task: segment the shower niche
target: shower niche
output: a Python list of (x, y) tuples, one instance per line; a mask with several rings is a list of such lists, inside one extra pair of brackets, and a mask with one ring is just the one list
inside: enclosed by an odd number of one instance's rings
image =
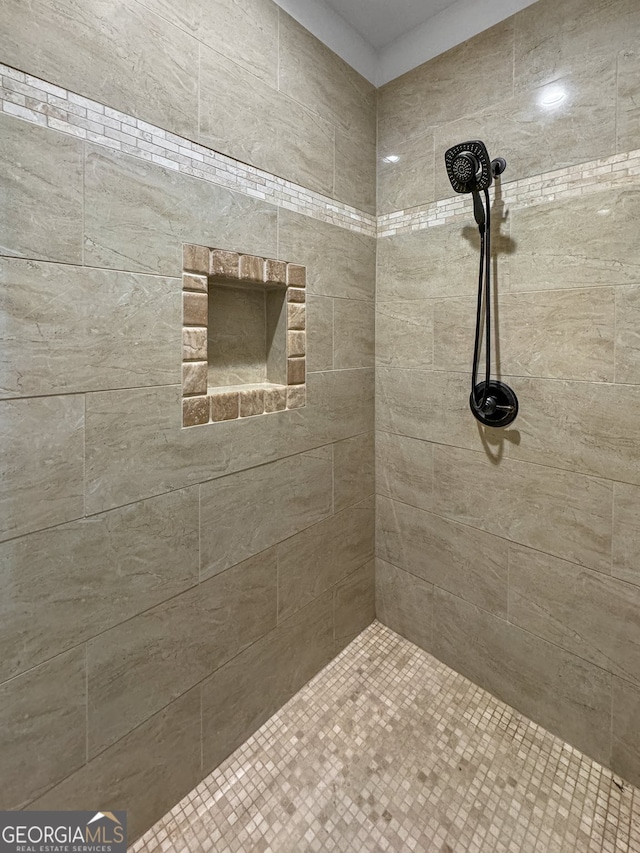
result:
[(183, 257), (183, 428), (275, 413), (304, 406), (306, 402), (306, 328), (305, 301), (306, 271), (304, 266), (279, 260), (247, 255), (221, 249), (186, 244)]

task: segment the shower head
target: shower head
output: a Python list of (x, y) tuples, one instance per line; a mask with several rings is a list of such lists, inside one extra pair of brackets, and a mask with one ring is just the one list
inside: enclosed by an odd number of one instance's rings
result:
[(445, 154), (445, 162), (448, 176), (454, 190), (458, 193), (465, 193), (482, 191), (488, 189), (491, 184), (493, 175), (491, 161), (486, 147), (482, 141), (474, 140), (455, 145), (447, 150)]

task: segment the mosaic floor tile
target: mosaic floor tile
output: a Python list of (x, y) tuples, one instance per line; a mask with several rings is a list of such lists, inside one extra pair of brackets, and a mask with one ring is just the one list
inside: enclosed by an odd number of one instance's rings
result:
[(623, 853), (640, 853), (640, 791), (630, 785), (376, 621), (233, 754), (130, 848), (131, 853), (250, 853), (432, 851), (436, 853)]

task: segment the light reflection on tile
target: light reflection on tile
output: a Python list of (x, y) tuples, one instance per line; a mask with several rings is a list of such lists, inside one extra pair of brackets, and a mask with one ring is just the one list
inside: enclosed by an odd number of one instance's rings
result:
[(561, 853), (589, 851), (636, 853), (640, 850), (640, 792), (389, 629), (376, 621), (179, 804), (130, 848), (130, 853), (230, 852), (297, 853), (304, 851), (433, 851), (437, 853)]

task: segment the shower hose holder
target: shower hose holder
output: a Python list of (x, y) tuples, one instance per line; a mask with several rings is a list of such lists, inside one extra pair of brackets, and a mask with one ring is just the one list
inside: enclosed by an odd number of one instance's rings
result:
[(471, 410), (478, 421), (487, 426), (498, 428), (507, 426), (514, 421), (518, 413), (518, 400), (514, 391), (506, 384), (497, 380), (490, 380), (486, 395), (484, 394), (486, 385), (485, 381), (476, 384), (470, 395), (469, 401)]

